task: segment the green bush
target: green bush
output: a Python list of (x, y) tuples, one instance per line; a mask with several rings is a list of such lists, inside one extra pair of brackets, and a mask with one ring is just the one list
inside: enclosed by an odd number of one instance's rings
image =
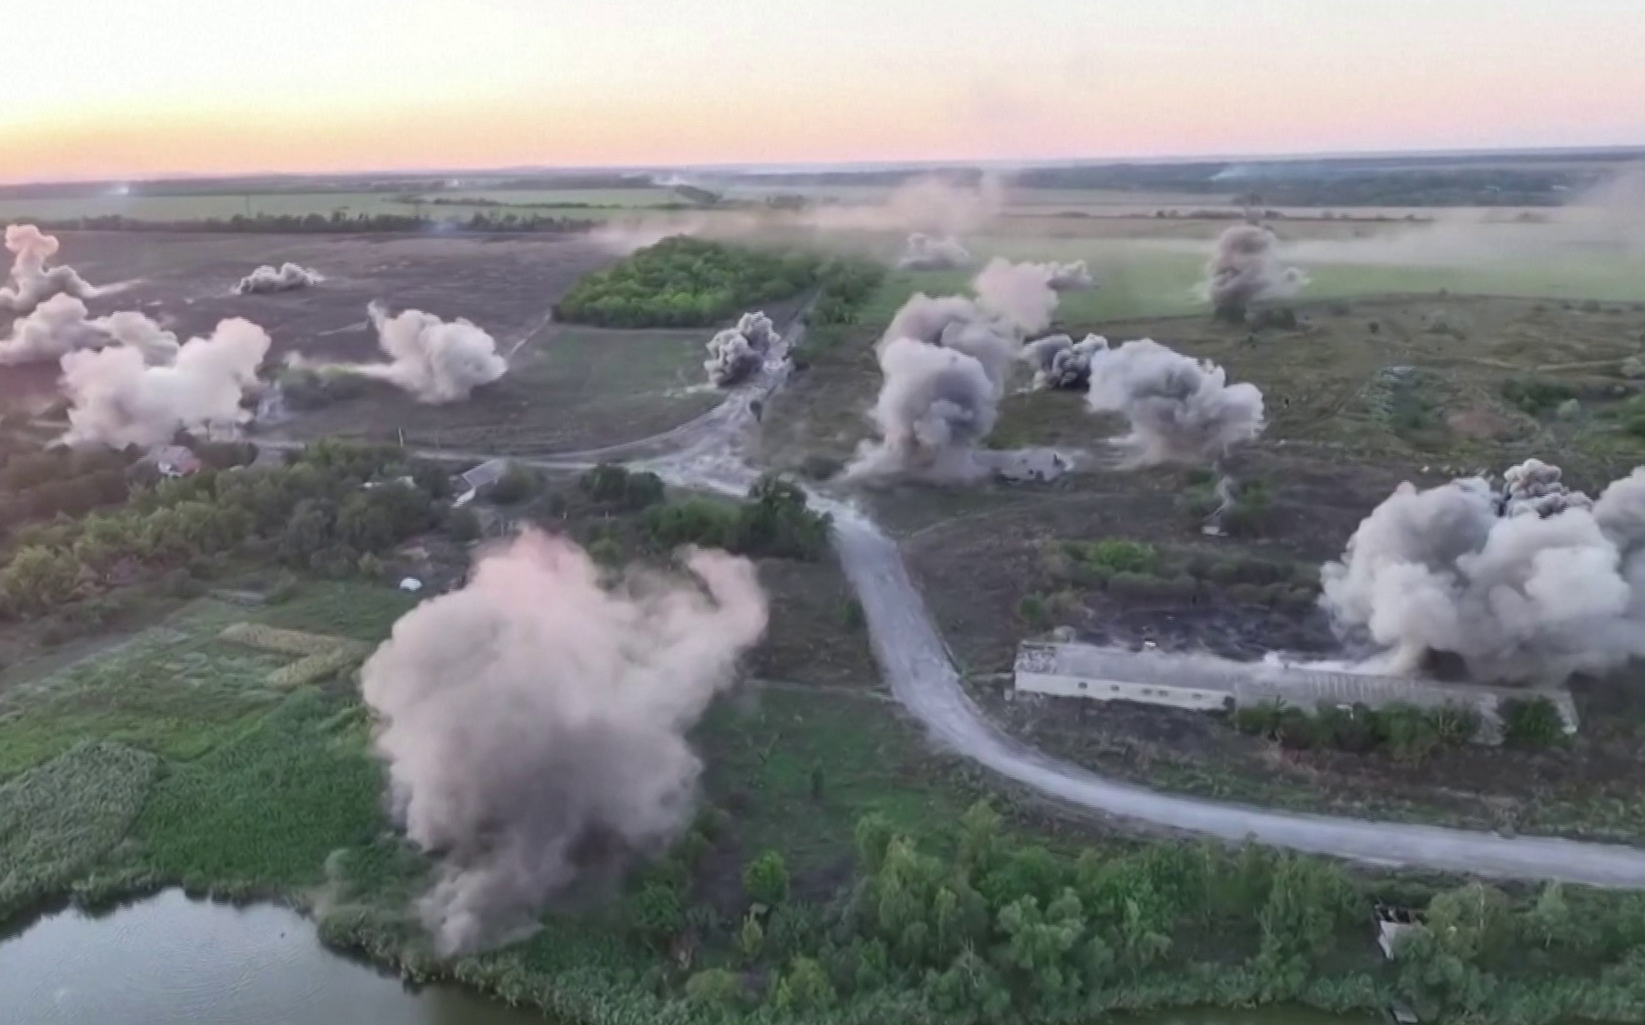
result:
[(751, 901), (775, 907), (781, 904), (787, 899), (789, 888), (789, 877), (782, 857), (777, 851), (767, 850), (759, 855), (746, 866), (742, 878), (744, 892)]
[(774, 473), (766, 473), (752, 486), (748, 498), (737, 511), (730, 542), (732, 550), (748, 556), (816, 560), (828, 549), (831, 518), (828, 514), (816, 512), (809, 507), (804, 491), (798, 486)]
[(1107, 539), (1086, 544), (1081, 554), (1082, 560), (1092, 566), (1108, 570), (1113, 573), (1151, 573), (1159, 564), (1159, 554), (1153, 546), (1146, 543), (1120, 539)]
[(654, 543), (664, 548), (672, 548), (687, 544), (722, 549), (729, 545), (737, 526), (737, 510), (723, 502), (697, 496), (693, 496), (650, 508), (644, 518), (644, 529)]
[(464, 507), (450, 510), (446, 518), (446, 529), (449, 537), (454, 541), (461, 544), (476, 540), (481, 535), (481, 525), (477, 515), (472, 509)]
[(1557, 708), (1549, 699), (1540, 696), (1531, 698), (1514, 698), (1503, 700), (1497, 709), (1502, 723), (1502, 738), (1506, 745), (1522, 748), (1543, 748), (1562, 743), (1565, 738), (1564, 722)]
[(1049, 624), (1049, 617), (1044, 598), (1037, 594), (1032, 593), (1023, 597), (1020, 601), (1017, 608), (1017, 615), (1025, 624), (1036, 630), (1044, 630)]
[(699, 1008), (722, 1011), (736, 1009), (743, 1004), (746, 994), (740, 978), (732, 971), (722, 968), (709, 968), (694, 974), (685, 982), (684, 993), (687, 1001)]
[(1501, 394), (1509, 403), (1527, 414), (1538, 416), (1551, 411), (1567, 400), (1578, 397), (1575, 390), (1563, 382), (1548, 378), (1518, 378), (1505, 381), (1501, 386)]

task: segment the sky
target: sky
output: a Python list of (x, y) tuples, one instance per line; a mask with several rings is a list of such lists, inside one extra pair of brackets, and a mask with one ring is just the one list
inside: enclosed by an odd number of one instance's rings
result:
[(182, 173), (328, 172), (391, 169), (1091, 158), (1645, 144), (1645, 3), (1640, 0), (761, 0), (40, 0), (12, 5), (0, 17), (6, 75), (0, 93), (0, 180), (119, 179)]

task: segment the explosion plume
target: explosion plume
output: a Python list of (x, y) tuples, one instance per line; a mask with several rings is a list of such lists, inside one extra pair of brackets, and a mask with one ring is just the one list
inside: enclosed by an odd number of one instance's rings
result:
[(1249, 305), (1255, 301), (1294, 295), (1308, 280), (1300, 269), (1282, 264), (1277, 251), (1277, 237), (1267, 228), (1252, 223), (1227, 228), (1219, 237), (1205, 271), (1206, 277), (1201, 286), (1202, 297), (1212, 303), (1214, 313), (1217, 317), (1234, 321), (1242, 320)]
[(862, 445), (846, 476), (859, 479), (902, 475), (935, 482), (971, 481), (985, 472), (976, 459), (974, 448), (993, 429), (1000, 392), (980, 361), (953, 348), (928, 344), (912, 337), (893, 338), (878, 350), (883, 383), (871, 416), (881, 440)]
[[(495, 342), (487, 332), (462, 318), (447, 322), (434, 315), (412, 308), (390, 317), (385, 306), (375, 302), (368, 305), (368, 315), (379, 336), (379, 345), (392, 362), (368, 364), (334, 363), (317, 365), (311, 368), (321, 373), (346, 373), (386, 381), (414, 395), (419, 401), (434, 404), (465, 400), (475, 388), (498, 380), (507, 370), (506, 360), (497, 352)], [(286, 362), (295, 368), (310, 365), (294, 353)]]
[(361, 694), (378, 719), (373, 748), (388, 766), (391, 811), (413, 842), (439, 857), (438, 879), (417, 905), (442, 954), (469, 951), (527, 929), (549, 899), (586, 874), (666, 845), (690, 817), (701, 763), (684, 738), (714, 696), (733, 682), (736, 659), (760, 638), (767, 622), (767, 603), (750, 562), (718, 551), (685, 551), (683, 561), (692, 578), (632, 575), (623, 583), (610, 583), (587, 555), (568, 540), (528, 532), (478, 561), (465, 587), (425, 602), (402, 617), (361, 670)]
[(98, 444), (119, 448), (132, 444), (146, 446), (167, 442), (181, 429), (208, 432), (234, 428), (250, 419), (240, 400), (256, 383), (256, 372), (271, 343), (263, 328), (240, 318), (222, 320), (209, 338), (193, 338), (179, 347), (169, 365), (147, 366), (142, 349), (124, 345), (93, 351), (75, 351), (62, 356), (62, 390), (71, 403), (68, 415), (71, 427), (62, 440), (71, 445)]
[(1148, 339), (1126, 342), (1116, 348), (1099, 347), (1090, 352), (1088, 404), (1093, 411), (1123, 413), (1129, 421), (1130, 434), (1118, 443), (1127, 451), (1130, 465), (1213, 461), (1226, 453), (1233, 445), (1254, 439), (1265, 425), (1261, 391), (1249, 383), (1226, 384), (1225, 369), (1208, 361), (1197, 361)]
[(720, 387), (732, 387), (756, 373), (763, 367), (768, 352), (778, 339), (778, 334), (772, 321), (762, 312), (744, 313), (735, 326), (716, 333), (706, 345), (710, 358), (703, 364), (710, 381)]
[(267, 294), (307, 288), (322, 282), (324, 278), (320, 273), (291, 262), (286, 262), (277, 268), (271, 265), (261, 265), (239, 281), (235, 288), (236, 294)]
[(1086, 390), (1090, 382), (1092, 354), (1109, 346), (1106, 338), (1092, 334), (1077, 344), (1067, 334), (1047, 336), (1025, 346), (1020, 355), (1022, 359), (1034, 369), (1034, 388), (1040, 390)]
[(1645, 654), (1645, 467), (1608, 486), (1596, 502), (1563, 486), (1558, 468), (1533, 460), (1509, 470), (1500, 490), (1477, 476), (1422, 490), (1404, 482), (1359, 525), (1341, 560), (1322, 567), (1323, 605), (1344, 637), (1385, 649), (1375, 663), (1383, 671), (1404, 673), (1418, 670), (1432, 652), (1458, 656), (1478, 681), (1553, 683), (1577, 672), (1605, 672)]
[(163, 329), (148, 317), (135, 311), (121, 311), (102, 318), (90, 318), (86, 306), (80, 299), (60, 292), (43, 301), (28, 314), (14, 320), (7, 336), (0, 340), (0, 366), (55, 360), (71, 352), (116, 344), (134, 347), (151, 364), (170, 363), (177, 353), (178, 343), (175, 335)]
[(5, 228), (5, 246), (15, 256), (10, 273), (11, 286), (0, 287), (0, 311), (23, 315), (33, 312), (40, 304), (54, 296), (64, 294), (82, 300), (98, 296), (103, 291), (85, 281), (72, 267), (65, 265), (47, 268), (46, 263), (59, 249), (60, 242), (55, 236), (44, 234), (33, 224), (12, 224)]

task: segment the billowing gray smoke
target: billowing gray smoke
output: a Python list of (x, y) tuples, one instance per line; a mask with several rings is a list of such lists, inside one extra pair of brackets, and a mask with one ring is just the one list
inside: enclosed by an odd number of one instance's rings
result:
[(70, 445), (99, 444), (117, 448), (132, 444), (146, 446), (169, 441), (180, 429), (210, 433), (233, 429), (251, 418), (240, 401), (256, 383), (256, 372), (270, 345), (269, 336), (257, 325), (237, 317), (220, 322), (210, 337), (191, 339), (178, 348), (174, 358), (168, 365), (147, 365), (142, 349), (128, 345), (70, 352), (62, 357), (62, 391), (72, 404), (68, 414), (71, 427), (62, 440)]
[(904, 251), (897, 261), (897, 268), (916, 270), (944, 270), (965, 267), (971, 263), (971, 255), (957, 239), (951, 236), (934, 236), (916, 232), (908, 236)]
[(1062, 334), (1045, 337), (1025, 346), (1020, 355), (1034, 370), (1034, 389), (1085, 390), (1090, 382), (1092, 354), (1109, 346), (1106, 338), (1091, 333), (1079, 343), (1074, 343), (1069, 335)]
[[(321, 364), (313, 367), (317, 372), (355, 374), (392, 383), (426, 403), (444, 403), (466, 399), (476, 387), (496, 381), (507, 372), (507, 361), (497, 352), (495, 342), (487, 332), (464, 319), (447, 322), (434, 315), (410, 308), (391, 318), (382, 304), (374, 302), (367, 307), (370, 319), (379, 334), (379, 346), (391, 359), (390, 363), (360, 364)], [(294, 354), (286, 361), (293, 366), (307, 366), (307, 362)]]
[(116, 344), (135, 347), (150, 364), (170, 363), (178, 351), (177, 337), (137, 311), (122, 311), (100, 318), (90, 318), (85, 304), (73, 295), (59, 293), (43, 301), (28, 314), (15, 319), (7, 336), (0, 339), (0, 366), (55, 360), (72, 351)]
[(1405, 482), (1367, 517), (1350, 539), (1342, 560), (1322, 567), (1323, 603), (1343, 635), (1387, 649), (1374, 663), (1383, 671), (1404, 673), (1418, 669), (1431, 652), (1458, 655), (1475, 678), (1484, 681), (1555, 683), (1576, 672), (1605, 672), (1645, 654), (1645, 466), (1609, 486), (1596, 501), (1563, 488), (1558, 469), (1534, 460), (1510, 470), (1500, 491), (1482, 478), (1467, 478), (1422, 491)]
[(613, 585), (586, 554), (567, 540), (529, 532), (479, 560), (466, 587), (425, 602), (404, 616), (361, 670), (362, 695), (379, 720), (373, 747), (388, 765), (391, 809), (411, 840), (440, 859), (437, 880), (417, 905), (442, 954), (472, 950), (528, 929), (547, 901), (589, 870), (664, 846), (690, 818), (700, 763), (684, 738), (714, 695), (733, 683), (736, 660), (764, 633), (768, 607), (751, 562), (716, 551), (686, 551), (683, 560), (694, 579), (637, 576)]
[(1224, 368), (1207, 361), (1197, 361), (1148, 339), (1127, 342), (1115, 348), (1099, 347), (1090, 352), (1088, 404), (1093, 411), (1122, 413), (1129, 420), (1130, 434), (1119, 442), (1132, 466), (1171, 462), (1207, 462), (1221, 457), (1234, 445), (1254, 439), (1265, 426), (1262, 393), (1250, 383), (1227, 384)]
[(980, 363), (999, 395), (1003, 393), (1011, 362), (1018, 356), (1023, 336), (1046, 328), (1057, 303), (1057, 293), (1050, 288), (1044, 265), (1014, 264), (996, 257), (971, 282), (977, 299), (960, 296), (933, 297), (917, 292), (896, 313), (879, 341), (880, 348), (897, 339), (913, 339), (968, 354)]
[(234, 289), (237, 294), (267, 294), (301, 289), (313, 286), (325, 280), (320, 273), (291, 262), (286, 262), (277, 268), (271, 265), (262, 265), (240, 280)]
[(49, 268), (44, 265), (58, 250), (60, 241), (54, 236), (44, 234), (33, 224), (14, 224), (6, 226), (4, 246), (15, 255), (10, 274), (11, 285), (0, 288), (0, 311), (23, 315), (33, 312), (41, 303), (54, 296), (64, 294), (80, 299), (92, 298), (102, 292), (85, 281), (72, 267), (65, 265)]
[(981, 361), (953, 348), (929, 344), (914, 338), (893, 338), (880, 347), (878, 357), (883, 377), (882, 389), (870, 415), (881, 438), (876, 442), (865, 442), (846, 474), (853, 479), (900, 476), (938, 482), (975, 480), (986, 472), (975, 459), (974, 448), (993, 429), (1000, 393)]
[(773, 323), (762, 311), (743, 314), (735, 326), (716, 333), (706, 345), (710, 358), (703, 364), (710, 381), (720, 387), (731, 387), (754, 375), (763, 367), (767, 353), (779, 338)]
[(1277, 238), (1272, 231), (1255, 224), (1243, 224), (1226, 229), (1217, 239), (1212, 256), (1205, 269), (1206, 278), (1201, 287), (1202, 297), (1212, 303), (1214, 313), (1221, 319), (1242, 320), (1248, 306), (1255, 301), (1292, 295), (1307, 283), (1307, 277), (1300, 269), (1284, 265), (1277, 251)]

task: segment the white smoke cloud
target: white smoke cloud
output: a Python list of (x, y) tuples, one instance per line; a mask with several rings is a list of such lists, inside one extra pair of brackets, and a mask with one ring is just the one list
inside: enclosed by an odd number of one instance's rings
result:
[(388, 765), (392, 811), (412, 841), (440, 858), (437, 881), (419, 903), (420, 913), (444, 954), (472, 950), (529, 926), (547, 901), (588, 871), (630, 853), (645, 853), (663, 846), (689, 819), (701, 763), (684, 738), (715, 694), (732, 684), (736, 659), (764, 633), (768, 608), (751, 563), (721, 552), (689, 551), (683, 560), (693, 579), (637, 577), (613, 586), (584, 552), (565, 540), (529, 532), (479, 561), (466, 587), (425, 602), (401, 618), (361, 671), (362, 696), (378, 718), (374, 749)]
[(1323, 604), (1344, 636), (1386, 649), (1374, 664), (1383, 671), (1403, 673), (1418, 670), (1431, 652), (1459, 656), (1477, 680), (1552, 683), (1578, 672), (1606, 672), (1645, 654), (1645, 467), (1610, 485), (1596, 502), (1563, 487), (1557, 468), (1534, 460), (1510, 470), (1500, 492), (1482, 478), (1462, 479), (1422, 491), (1405, 482), (1364, 520), (1349, 541), (1342, 560), (1322, 567)]
[(466, 400), (475, 388), (498, 380), (508, 371), (506, 359), (497, 352), (495, 341), (487, 332), (462, 318), (447, 322), (432, 314), (411, 308), (391, 317), (382, 303), (369, 304), (368, 315), (379, 336), (379, 345), (392, 362), (367, 364), (339, 363), (311, 364), (294, 352), (286, 360), (291, 367), (310, 367), (320, 373), (345, 373), (386, 381), (414, 395), (419, 401), (435, 404)]
[(731, 387), (753, 375), (763, 367), (767, 353), (779, 337), (772, 320), (761, 311), (743, 314), (735, 326), (716, 333), (706, 345), (710, 358), (703, 364), (711, 383), (721, 387)]
[(326, 280), (319, 272), (287, 261), (278, 268), (271, 265), (262, 265), (240, 280), (234, 289), (237, 294), (266, 294), (301, 289), (313, 286)]
[(241, 406), (242, 397), (256, 384), (256, 372), (271, 343), (266, 331), (249, 321), (236, 318), (221, 321), (209, 338), (193, 338), (179, 347), (169, 365), (149, 366), (140, 347), (124, 345), (70, 352), (62, 357), (61, 389), (71, 404), (68, 415), (71, 427), (62, 440), (70, 445), (101, 444), (117, 448), (132, 444), (145, 446), (167, 442), (181, 429), (210, 432), (234, 428), (251, 418)]
[(1020, 354), (1021, 359), (1034, 369), (1034, 389), (1087, 390), (1091, 375), (1091, 356), (1097, 351), (1108, 347), (1107, 338), (1090, 333), (1080, 343), (1074, 343), (1069, 335), (1061, 334), (1043, 338), (1025, 346)]
[(884, 382), (870, 416), (880, 435), (878, 442), (865, 442), (845, 474), (850, 480), (902, 476), (937, 482), (972, 481), (987, 472), (975, 457), (975, 448), (994, 428), (1000, 391), (980, 361), (953, 348), (929, 344), (913, 337), (893, 338), (880, 347), (878, 356)]
[(46, 263), (58, 251), (60, 244), (57, 237), (45, 234), (32, 224), (12, 224), (5, 228), (5, 247), (15, 255), (10, 274), (11, 285), (0, 288), (0, 311), (23, 315), (33, 312), (40, 304), (54, 296), (64, 294), (82, 300), (95, 297), (105, 291), (89, 284), (72, 267), (65, 265), (47, 268)]
[(895, 265), (900, 269), (923, 270), (943, 270), (964, 267), (971, 263), (971, 255), (954, 236), (933, 236), (918, 232), (908, 235), (903, 253), (899, 257)]
[(1118, 443), (1127, 452), (1129, 465), (1214, 461), (1234, 445), (1254, 439), (1264, 427), (1262, 393), (1250, 383), (1227, 384), (1225, 369), (1208, 361), (1197, 361), (1149, 339), (1126, 342), (1116, 348), (1094, 347), (1090, 353), (1088, 404), (1093, 411), (1122, 413), (1129, 420), (1130, 434)]
[(1234, 319), (1242, 318), (1248, 305), (1255, 301), (1293, 295), (1307, 283), (1307, 277), (1299, 268), (1284, 265), (1277, 251), (1278, 239), (1270, 229), (1254, 224), (1243, 224), (1229, 228), (1220, 235), (1205, 269), (1206, 278), (1199, 288), (1202, 298), (1210, 302), (1218, 316)]
[(981, 308), (1002, 318), (1020, 333), (1035, 333), (1048, 326), (1058, 303), (1058, 294), (1050, 283), (1058, 270), (1057, 265), (1012, 262), (996, 257), (988, 263), (971, 283)]
[(7, 335), (0, 339), (0, 366), (55, 360), (72, 351), (116, 344), (134, 347), (151, 364), (170, 363), (178, 351), (177, 337), (140, 312), (124, 311), (100, 318), (91, 318), (84, 303), (73, 295), (59, 293), (43, 301), (28, 314), (14, 320)]
[(1088, 290), (1095, 287), (1095, 281), (1083, 259), (1065, 263), (1053, 262), (1040, 265), (1046, 273), (1049, 286), (1057, 292)]

